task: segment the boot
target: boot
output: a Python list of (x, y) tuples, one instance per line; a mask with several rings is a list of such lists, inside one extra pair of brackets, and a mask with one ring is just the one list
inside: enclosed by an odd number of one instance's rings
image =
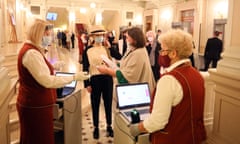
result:
[(93, 137), (95, 139), (99, 139), (99, 128), (97, 127), (94, 128)]
[(114, 135), (114, 134), (113, 130), (111, 126), (107, 126), (107, 137), (113, 137)]

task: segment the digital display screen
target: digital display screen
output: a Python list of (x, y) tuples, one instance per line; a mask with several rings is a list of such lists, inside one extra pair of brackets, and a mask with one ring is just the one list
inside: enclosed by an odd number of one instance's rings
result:
[(119, 108), (129, 107), (128, 108), (139, 106), (146, 105), (150, 104), (150, 93), (149, 88), (147, 83), (141, 83), (137, 84), (137, 83), (135, 84), (129, 84), (121, 85), (117, 85), (116, 89), (118, 101), (118, 104)]
[(55, 21), (57, 18), (57, 13), (52, 12), (48, 12), (46, 18), (48, 20)]

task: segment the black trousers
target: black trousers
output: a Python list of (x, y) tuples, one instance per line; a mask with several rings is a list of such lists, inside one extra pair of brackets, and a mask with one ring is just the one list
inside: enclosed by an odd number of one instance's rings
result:
[(218, 59), (205, 58), (204, 63), (205, 61), (205, 66), (204, 71), (207, 71), (211, 62), (212, 62), (212, 68), (216, 68), (217, 66)]
[(154, 77), (156, 82), (157, 82), (160, 77), (160, 67), (156, 66), (151, 66)]
[(74, 40), (71, 40), (72, 46), (73, 49), (75, 44), (74, 41)]
[(111, 125), (112, 123), (112, 104), (113, 94), (112, 96), (113, 90), (113, 80), (111, 76), (107, 75), (96, 75), (91, 77), (90, 82), (92, 88), (91, 97), (92, 116), (93, 120), (94, 127), (98, 127), (99, 125), (99, 112), (101, 96), (102, 96), (104, 104), (106, 120), (107, 125)]

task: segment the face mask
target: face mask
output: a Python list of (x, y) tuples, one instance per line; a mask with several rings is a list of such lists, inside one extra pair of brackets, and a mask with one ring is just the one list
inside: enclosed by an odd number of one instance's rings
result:
[(165, 68), (170, 66), (170, 62), (171, 60), (168, 55), (162, 55), (164, 56), (160, 55), (159, 56), (159, 62), (160, 66), (163, 66)]
[(127, 43), (127, 47), (128, 49), (131, 48), (129, 49), (133, 48), (133, 47), (132, 43), (128, 42)]
[(88, 41), (83, 37), (81, 37), (82, 42), (85, 43)]
[(42, 46), (45, 47), (46, 47), (51, 44), (52, 38), (51, 40), (51, 36), (43, 36), (42, 41)]
[(103, 36), (97, 36), (96, 38), (95, 36), (95, 41), (96, 43), (100, 43), (103, 42)]
[(152, 42), (153, 41), (153, 37), (148, 37), (148, 41)]

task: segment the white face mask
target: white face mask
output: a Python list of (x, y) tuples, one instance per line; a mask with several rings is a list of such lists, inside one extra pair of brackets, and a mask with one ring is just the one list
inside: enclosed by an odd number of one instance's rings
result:
[(148, 41), (151, 42), (153, 41), (153, 37), (148, 37)]
[(81, 37), (81, 39), (83, 43), (87, 43), (87, 40), (83, 37)]
[(43, 36), (42, 41), (42, 46), (45, 47), (46, 47), (51, 44), (52, 38), (51, 36)]
[(103, 42), (104, 39), (103, 36), (97, 36), (96, 38), (95, 36), (95, 41), (96, 43), (100, 43)]
[(127, 42), (127, 49), (132, 49), (133, 47), (131, 43), (129, 42)]

